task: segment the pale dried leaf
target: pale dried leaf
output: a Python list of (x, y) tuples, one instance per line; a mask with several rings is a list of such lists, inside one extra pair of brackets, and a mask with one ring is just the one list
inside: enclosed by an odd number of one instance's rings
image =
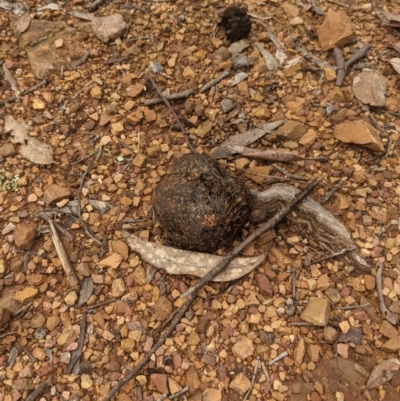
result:
[(355, 97), (362, 102), (362, 103), (380, 107), (384, 106), (386, 101), (386, 82), (384, 77), (379, 71), (375, 70), (365, 70), (356, 75), (353, 80), (353, 92)]
[(86, 303), (89, 299), (93, 293), (94, 286), (93, 283), (92, 279), (90, 277), (86, 277), (82, 282), (82, 284), (78, 302), (77, 307), (79, 307)]
[(279, 65), (277, 61), (272, 54), (265, 49), (263, 44), (258, 42), (253, 45), (260, 51), (260, 52), (265, 61), (267, 68), (269, 71), (277, 69)]
[(389, 60), (390, 63), (396, 72), (400, 74), (400, 58), (393, 58)]
[(367, 391), (368, 390), (379, 386), (387, 382), (392, 379), (395, 374), (399, 371), (400, 367), (400, 360), (392, 358), (384, 361), (379, 364), (375, 367), (371, 373), (367, 383), (363, 391)]
[(2, 66), (3, 72), (7, 80), (10, 84), (17, 97), (19, 98), (21, 92), (17, 83), (12, 74), (6, 66), (4, 63)]
[(231, 147), (238, 146), (244, 146), (253, 143), (267, 134), (271, 132), (283, 124), (286, 120), (280, 120), (270, 123), (266, 124), (259, 128), (252, 129), (241, 134), (230, 137), (226, 140), (220, 145), (212, 149), (210, 155), (213, 159), (225, 158), (237, 152)]
[(242, 81), (248, 77), (248, 74), (244, 72), (238, 72), (240, 73), (236, 74), (232, 82), (229, 86), (231, 87), (236, 85), (240, 83)]
[(279, 66), (281, 66), (287, 58), (286, 54), (285, 54), (281, 45), (277, 37), (273, 31), (267, 26), (266, 27), (267, 31), (269, 36), (271, 40), (274, 44), (275, 45), (277, 50), (276, 49), (275, 57), (278, 62)]
[[(195, 252), (187, 251), (156, 244), (151, 242), (145, 241), (127, 232), (123, 232), (123, 237), (131, 249), (140, 254), (143, 260), (156, 267), (164, 269), (170, 274), (186, 274), (193, 275), (197, 277), (203, 277), (219, 263), (224, 258), (221, 256)], [(224, 271), (215, 277), (213, 281), (223, 282), (237, 279), (244, 276), (253, 270), (265, 260), (265, 255), (261, 255), (256, 257), (241, 257), (233, 259)]]
[(47, 10), (54, 11), (61, 11), (61, 8), (58, 4), (54, 3), (49, 3), (49, 4), (42, 6), (38, 8), (37, 7), (37, 11), (43, 11)]
[(29, 138), (29, 132), (31, 131), (31, 127), (28, 124), (24, 123), (20, 123), (13, 118), (12, 116), (6, 114), (5, 119), (5, 131), (12, 131), (11, 134), (11, 142), (16, 143), (23, 144), (27, 143), (26, 142)]
[(51, 146), (40, 141), (37, 138), (28, 136), (31, 128), (28, 124), (19, 122), (9, 115), (5, 115), (5, 130), (7, 131), (11, 130), (11, 142), (21, 144), (20, 151), (21, 155), (33, 162), (39, 164), (50, 164), (54, 163), (53, 156), (53, 150)]
[(43, 165), (50, 164), (54, 163), (53, 154), (53, 150), (51, 146), (40, 141), (34, 137), (31, 137), (27, 140), (27, 144), (21, 145), (20, 150), (21, 155), (32, 162)]
[(277, 162), (292, 162), (301, 161), (305, 159), (297, 154), (294, 154), (285, 150), (273, 149), (275, 150), (263, 150), (244, 147), (236, 147), (236, 149), (242, 148), (238, 153), (246, 157), (251, 157), (270, 161)]
[(398, 14), (387, 12), (377, 7), (373, 7), (376, 14), (382, 21), (382, 26), (388, 27), (399, 28), (400, 26), (400, 14)]
[(67, 13), (77, 18), (89, 21), (92, 21), (94, 17), (94, 15), (88, 12), (78, 11), (79, 10), (74, 10)]
[(29, 13), (25, 13), (21, 18), (19, 18), (16, 24), (16, 28), (17, 32), (22, 33), (26, 31), (29, 27), (32, 19)]

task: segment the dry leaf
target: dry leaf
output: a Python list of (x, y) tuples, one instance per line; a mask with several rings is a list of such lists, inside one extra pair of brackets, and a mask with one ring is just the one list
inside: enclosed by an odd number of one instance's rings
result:
[(225, 158), (237, 152), (231, 147), (240, 146), (245, 146), (253, 143), (267, 134), (271, 132), (283, 124), (286, 120), (281, 120), (266, 124), (259, 128), (252, 129), (241, 134), (230, 137), (226, 140), (220, 145), (214, 148), (210, 152), (210, 156), (215, 159)]
[(387, 382), (392, 379), (395, 374), (399, 371), (400, 367), (400, 360), (392, 358), (384, 361), (375, 367), (371, 373), (367, 383), (363, 391), (366, 391), (379, 386)]
[(51, 146), (40, 141), (37, 138), (28, 136), (31, 128), (28, 124), (19, 122), (9, 115), (5, 115), (5, 131), (11, 130), (11, 142), (21, 144), (20, 151), (21, 155), (33, 163), (42, 164), (50, 164), (54, 163), (53, 154), (53, 150)]
[(27, 141), (27, 144), (21, 145), (20, 150), (21, 155), (30, 161), (34, 163), (43, 165), (55, 163), (53, 156), (53, 150), (51, 146), (40, 141), (34, 137), (30, 137)]
[(90, 277), (86, 277), (82, 282), (81, 289), (78, 302), (77, 307), (79, 307), (86, 303), (89, 299), (93, 293), (93, 288), (94, 288), (92, 279)]
[(69, 12), (67, 13), (77, 18), (89, 21), (92, 21), (94, 17), (94, 16), (92, 13), (75, 10)]
[[(278, 150), (265, 150), (249, 148), (245, 147), (241, 147), (243, 149), (238, 153), (246, 157), (251, 157), (266, 160), (276, 162), (293, 162), (300, 161), (304, 160), (304, 158), (296, 154), (283, 150), (282, 151)], [(239, 150), (240, 147), (235, 147)]]
[[(151, 242), (145, 241), (127, 232), (123, 232), (123, 237), (131, 249), (140, 254), (143, 260), (156, 267), (164, 269), (170, 274), (189, 274), (198, 277), (203, 277), (217, 265), (224, 257), (209, 254), (187, 251), (156, 244)], [(244, 276), (253, 270), (265, 260), (265, 254), (260, 256), (247, 258), (241, 257), (233, 259), (223, 272), (217, 275), (212, 281), (222, 282), (234, 280)]]
[(382, 21), (382, 26), (386, 27), (399, 28), (400, 28), (400, 15), (398, 14), (387, 12), (377, 7), (373, 7), (376, 14)]
[(29, 134), (30, 130), (31, 132), (31, 127), (26, 123), (20, 123), (13, 118), (12, 116), (6, 114), (5, 119), (5, 131), (12, 131), (10, 139), (12, 143), (19, 144), (25, 144), (28, 138), (29, 140)]
[(261, 43), (255, 43), (254, 46), (258, 49), (265, 61), (268, 70), (273, 70), (277, 69), (279, 65), (277, 61), (272, 54), (265, 49), (263, 44)]
[(386, 82), (384, 77), (379, 71), (375, 70), (365, 70), (354, 77), (353, 82), (353, 92), (355, 97), (363, 103), (373, 106), (384, 107), (386, 100)]
[(240, 73), (236, 74), (232, 82), (229, 86), (231, 87), (236, 85), (240, 83), (242, 81), (248, 77), (248, 74), (244, 72), (238, 72)]
[(19, 18), (16, 24), (16, 29), (19, 33), (23, 33), (24, 32), (29, 28), (31, 21), (31, 17), (29, 13), (25, 13), (21, 18)]
[(400, 74), (400, 58), (393, 58), (389, 60), (390, 63), (396, 72)]

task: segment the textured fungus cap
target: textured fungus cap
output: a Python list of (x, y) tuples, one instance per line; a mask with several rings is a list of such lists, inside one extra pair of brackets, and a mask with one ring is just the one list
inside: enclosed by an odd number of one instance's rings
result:
[(249, 192), (243, 183), (223, 169), (216, 161), (205, 155), (191, 154), (182, 157), (177, 163), (170, 174), (166, 175), (155, 188), (153, 202), (156, 217), (160, 224), (165, 238), (169, 244), (181, 249), (211, 253), (215, 251), (223, 245), (229, 245), (240, 234), (243, 227), (249, 220), (250, 213)]

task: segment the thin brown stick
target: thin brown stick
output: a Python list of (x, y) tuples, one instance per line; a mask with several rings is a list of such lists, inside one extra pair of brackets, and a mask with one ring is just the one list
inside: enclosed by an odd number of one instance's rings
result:
[(253, 388), (254, 384), (258, 371), (258, 366), (260, 362), (260, 356), (257, 356), (256, 363), (253, 373), (251, 384), (243, 399), (243, 401), (246, 401)]
[(313, 181), (303, 190), (296, 194), (296, 195), (288, 205), (284, 207), (263, 225), (237, 247), (228, 255), (193, 287), (189, 290), (190, 292), (188, 298), (172, 321), (168, 327), (151, 349), (133, 369), (111, 389), (103, 401), (110, 401), (119, 390), (128, 382), (149, 362), (151, 357), (166, 340), (189, 309), (199, 292), (207, 282), (224, 270), (234, 257), (239, 253), (251, 242), (263, 233), (274, 226), (281, 221), (286, 214), (297, 204), (306, 198), (317, 185), (320, 179)]
[(74, 350), (71, 353), (71, 357), (70, 362), (68, 368), (68, 372), (70, 375), (73, 371), (76, 364), (79, 360), (82, 354), (85, 336), (86, 326), (86, 311), (84, 311), (82, 317), (82, 319), (80, 325), (80, 332), (78, 340), (78, 347)]
[(366, 44), (355, 53), (353, 55), (349, 60), (345, 61), (341, 50), (335, 47), (334, 52), (335, 57), (338, 68), (336, 83), (337, 86), (342, 86), (346, 74), (349, 67), (357, 61), (366, 56), (368, 51), (373, 46), (370, 44)]
[(93, 2), (90, 6), (88, 10), (89, 12), (93, 12), (97, 10), (100, 6), (104, 4), (106, 0), (97, 0)]
[(310, 265), (316, 264), (328, 260), (341, 256), (356, 249), (357, 248), (353, 246), (353, 247), (346, 248), (339, 251), (323, 257), (316, 260), (310, 262)]
[(51, 235), (57, 254), (59, 258), (64, 271), (68, 278), (73, 288), (77, 288), (79, 285), (79, 281), (74, 271), (71, 263), (66, 252), (62, 242), (61, 241), (54, 223), (50, 216), (44, 213), (39, 213), (38, 216), (42, 218), (48, 222), (51, 230)]
[(6, 337), (6, 336), (15, 334), (19, 333), (16, 331), (10, 331), (12, 332), (8, 332), (0, 334), (0, 338)]
[(42, 395), (49, 385), (50, 385), (48, 381), (45, 381), (36, 388), (26, 399), (26, 401), (34, 401), (39, 397)]
[(338, 183), (329, 191), (323, 199), (322, 198), (321, 204), (324, 204), (328, 202), (337, 191), (337, 190), (341, 188), (344, 181), (343, 179), (340, 179)]
[(116, 301), (116, 299), (114, 298), (107, 300), (94, 305), (88, 306), (85, 311), (87, 313), (89, 313), (95, 309), (101, 306), (107, 305), (111, 303)]
[(230, 74), (230, 72), (228, 71), (224, 71), (221, 75), (214, 79), (213, 79), (203, 86), (199, 91), (200, 93), (204, 93), (205, 92), (215, 85), (217, 84), (225, 78), (229, 76)]
[[(194, 94), (195, 92), (192, 88), (188, 90), (168, 95), (163, 95), (165, 99), (169, 100), (167, 101), (174, 100), (178, 100), (185, 99)], [(163, 103), (165, 101), (161, 98), (156, 98), (152, 99), (149, 99), (144, 102), (144, 105), (148, 106), (152, 105), (155, 105)]]
[(165, 104), (170, 110), (175, 118), (175, 119), (183, 134), (188, 146), (192, 153), (197, 153), (196, 151), (190, 142), (190, 141), (187, 135), (184, 127), (177, 115), (175, 111), (172, 107), (169, 102), (162, 93), (160, 89), (149, 73), (147, 76), (155, 88), (159, 96)]
[(367, 304), (357, 305), (342, 307), (336, 307), (333, 309), (340, 310), (350, 310), (354, 309), (363, 308), (370, 306), (370, 304), (369, 303), (365, 303)]
[(180, 396), (180, 395), (184, 394), (190, 390), (189, 386), (187, 386), (185, 387), (179, 391), (175, 393), (170, 395), (168, 398), (172, 400), (173, 399)]
[(283, 168), (274, 163), (272, 166), (275, 170), (281, 173), (287, 178), (294, 180), (307, 182), (309, 181), (308, 177), (294, 175), (289, 173)]
[(336, 64), (338, 68), (337, 70), (336, 81), (336, 85), (338, 86), (342, 86), (344, 80), (345, 74), (345, 62), (342, 50), (336, 47), (332, 50), (336, 60)]
[[(33, 92), (43, 86), (47, 84), (49, 82), (45, 79), (41, 81), (41, 82), (34, 86), (26, 90), (21, 92), (20, 95), (21, 97), (27, 94), (29, 94)], [(13, 96), (5, 100), (0, 100), (0, 106), (2, 106), (6, 103), (9, 103), (13, 102), (17, 100), (17, 97)]]
[(94, 155), (91, 160), (88, 166), (83, 174), (77, 196), (78, 208), (78, 215), (80, 222), (80, 223), (84, 229), (87, 235), (91, 238), (100, 246), (102, 246), (102, 241), (99, 240), (92, 232), (82, 217), (81, 198), (81, 194), (85, 179), (86, 176), (91, 169), (94, 162), (98, 157), (101, 153), (101, 151), (102, 147), (100, 145), (97, 155)]
[(390, 311), (388, 309), (385, 304), (382, 291), (382, 277), (383, 267), (384, 267), (383, 263), (379, 263), (377, 266), (376, 279), (376, 284), (379, 302), (380, 312), (384, 315), (386, 320), (395, 325), (397, 324), (397, 316)]
[(82, 58), (70, 64), (72, 69), (76, 69), (81, 65), (85, 63), (88, 59), (92, 51), (93, 50), (89, 49)]
[(363, 58), (367, 55), (367, 53), (372, 46), (371, 44), (366, 44), (355, 53), (353, 55), (350, 59), (345, 62), (345, 73), (349, 67), (357, 61)]

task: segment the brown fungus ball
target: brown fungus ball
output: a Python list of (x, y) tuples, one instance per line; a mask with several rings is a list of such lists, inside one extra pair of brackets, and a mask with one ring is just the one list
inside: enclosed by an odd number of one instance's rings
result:
[(164, 237), (169, 244), (178, 248), (187, 250), (211, 253), (223, 246), (228, 246), (239, 235), (250, 216), (250, 193), (242, 182), (225, 171), (216, 161), (205, 155), (189, 154), (182, 157), (177, 163), (170, 174), (166, 175), (155, 188), (153, 200), (154, 211), (162, 229)]

